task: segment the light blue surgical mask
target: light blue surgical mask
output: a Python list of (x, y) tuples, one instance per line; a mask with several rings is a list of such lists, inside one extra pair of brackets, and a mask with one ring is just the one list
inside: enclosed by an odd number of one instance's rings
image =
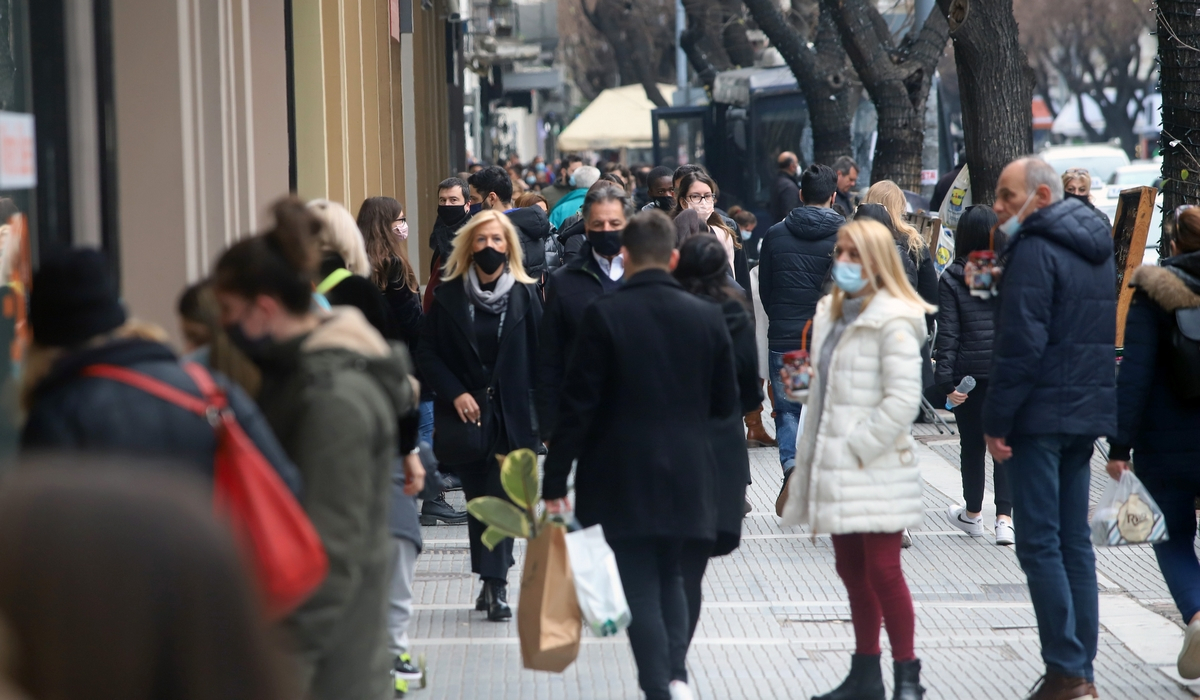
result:
[(576, 187), (576, 179), (574, 174), (570, 174), (568, 181), (570, 186), (572, 187)]
[(1011, 240), (1018, 232), (1021, 226), (1021, 222), (1020, 218), (1024, 213), (1029, 204), (1032, 202), (1032, 193), (1030, 193), (1018, 213), (1019, 214), (1013, 216), (1002, 224), (998, 226), (998, 230), (1005, 234)]
[(854, 294), (862, 290), (867, 285), (867, 280), (862, 277), (862, 265), (858, 263), (835, 261), (832, 268), (832, 278), (836, 285), (843, 291), (849, 294)]

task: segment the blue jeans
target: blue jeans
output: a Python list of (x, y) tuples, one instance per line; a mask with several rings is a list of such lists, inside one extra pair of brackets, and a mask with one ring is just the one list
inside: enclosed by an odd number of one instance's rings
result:
[(1200, 611), (1200, 565), (1194, 547), (1197, 525), (1194, 499), (1200, 495), (1200, 475), (1196, 474), (1194, 465), (1173, 468), (1154, 464), (1147, 458), (1136, 473), (1164, 514), (1169, 540), (1153, 546), (1160, 568), (1173, 598), (1186, 624)]
[(1017, 557), (1026, 575), (1038, 624), (1043, 658), (1047, 668), (1069, 676), (1093, 680), (1092, 664), (1097, 652), (1098, 634), (1098, 594), (1094, 552), (1091, 544), (1088, 520), (1090, 469), (1089, 462), (1093, 449), (1093, 437), (1079, 435), (1050, 434), (1008, 436), (1008, 443), (1014, 452), (1008, 463), (1011, 484)]
[(434, 402), (431, 400), (427, 401), (420, 401), (419, 406), (419, 414), (418, 437), (419, 442), (423, 442), (432, 445), (434, 426)]
[(780, 375), (780, 371), (783, 365), (783, 353), (769, 351), (769, 367), (771, 386), (774, 397), (776, 438), (779, 449), (780, 461), (785, 473), (791, 470), (795, 465), (795, 458), (797, 434), (802, 405), (798, 403), (788, 400)]

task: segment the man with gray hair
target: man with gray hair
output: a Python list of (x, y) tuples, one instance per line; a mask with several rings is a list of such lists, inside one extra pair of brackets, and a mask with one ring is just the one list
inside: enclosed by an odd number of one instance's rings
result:
[(1096, 437), (1112, 433), (1116, 426), (1115, 359), (1116, 283), (1112, 239), (1103, 222), (1083, 202), (1064, 198), (1060, 176), (1050, 165), (1034, 156), (1011, 162), (1000, 175), (993, 207), (1010, 242), (999, 260), (1003, 266), (989, 389), (982, 416), (988, 449), (996, 462), (1009, 461), (1017, 556), (1025, 573), (1038, 622), (1046, 673), (1031, 698), (1037, 700), (1098, 698), (1092, 679), (1098, 639), (1098, 598), (1094, 556), (1088, 522), (1090, 459)]

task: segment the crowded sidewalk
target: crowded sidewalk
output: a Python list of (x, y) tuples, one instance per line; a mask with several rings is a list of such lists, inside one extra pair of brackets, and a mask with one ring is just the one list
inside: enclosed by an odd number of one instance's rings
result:
[[(704, 608), (687, 664), (697, 698), (804, 698), (836, 685), (846, 672), (855, 643), (844, 588), (835, 571), (829, 536), (812, 537), (801, 527), (781, 528), (772, 508), (778, 488), (779, 461), (774, 447), (750, 450), (753, 484), (747, 493), (754, 510), (746, 517), (741, 547), (730, 556), (713, 559), (704, 582)], [(1023, 574), (1012, 547), (996, 547), (989, 536), (973, 539), (947, 525), (944, 510), (961, 499), (957, 435), (939, 434), (931, 424), (916, 424), (913, 429), (918, 441), (924, 487), (925, 522), (912, 530), (914, 545), (903, 552), (904, 568), (916, 606), (917, 652), (924, 661), (927, 698), (1022, 698), (1043, 671), (1035, 619)], [(426, 657), (430, 670), (427, 688), (409, 694), (417, 699), (466, 698), (490, 699), (629, 698), (638, 695), (636, 671), (625, 634), (603, 639), (585, 636), (576, 662), (561, 675), (523, 670), (515, 621), (497, 626), (472, 608), (477, 586), (470, 572), (466, 526), (423, 527), (426, 548), (417, 563), (412, 651)], [(1102, 624), (1095, 672), (1105, 698), (1187, 698), (1200, 693), (1200, 682), (1188, 689), (1174, 671), (1184, 628), (1148, 546), (1096, 549)], [(518, 540), (509, 580), (510, 603), (518, 603), (525, 542)], [(1097, 453), (1092, 460), (1092, 505), (1098, 500), (1104, 481), (1103, 461)], [(463, 507), (461, 492), (447, 495), (454, 507)], [(984, 509), (991, 507), (990, 475)], [(984, 523), (995, 520), (985, 511)]]

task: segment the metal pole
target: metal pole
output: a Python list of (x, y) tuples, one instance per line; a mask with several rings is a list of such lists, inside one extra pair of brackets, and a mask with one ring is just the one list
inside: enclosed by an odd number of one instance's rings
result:
[(675, 0), (675, 9), (676, 83), (678, 94), (681, 94), (684, 106), (690, 104), (690, 97), (688, 89), (688, 67), (686, 55), (681, 45), (681, 37), (686, 25), (686, 15), (682, 0)]

